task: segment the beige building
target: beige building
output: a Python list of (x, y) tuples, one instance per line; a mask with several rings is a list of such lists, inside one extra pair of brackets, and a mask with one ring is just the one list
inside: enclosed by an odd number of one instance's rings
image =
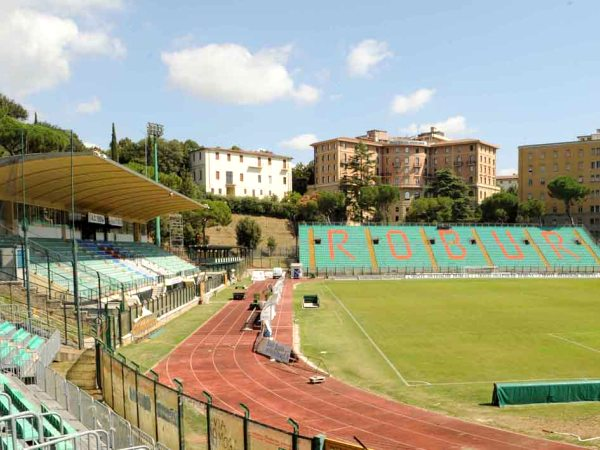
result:
[(516, 173), (511, 175), (497, 175), (496, 180), (497, 185), (502, 191), (506, 191), (511, 188), (518, 189), (518, 176)]
[(281, 199), (292, 189), (291, 168), (291, 157), (278, 155), (268, 151), (252, 151), (235, 148), (227, 149), (217, 147), (215, 148), (201, 148), (189, 154), (190, 165), (193, 179), (196, 183), (204, 188), (207, 193), (231, 196), (249, 196), (261, 198), (274, 195)]
[(354, 138), (339, 137), (314, 143), (315, 189), (326, 189), (337, 190), (340, 186), (340, 179), (344, 177), (346, 171), (345, 166), (354, 153), (355, 146), (360, 143), (366, 144), (375, 162), (375, 173), (383, 184), (388, 184), (398, 187), (401, 191), (401, 202), (393, 207), (390, 217), (395, 221), (402, 221), (412, 200), (423, 195), (427, 185), (433, 178), (437, 170), (448, 168), (463, 179), (470, 187), (470, 195), (479, 203), (489, 196), (501, 190), (496, 184), (496, 153), (498, 146), (476, 139), (449, 139), (440, 131), (432, 127), (430, 131), (413, 138), (405, 137), (390, 137), (386, 131), (378, 130), (371, 130), (365, 135)]
[(591, 189), (591, 194), (583, 201), (572, 209), (572, 214), (576, 223), (588, 227), (596, 238), (600, 238), (600, 130), (596, 130), (594, 134), (578, 136), (577, 140), (564, 142), (519, 146), (519, 197), (521, 201), (534, 198), (542, 200), (546, 206), (546, 223), (551, 224), (568, 223), (563, 203), (550, 197), (547, 191), (547, 185), (550, 181), (559, 176), (570, 176)]

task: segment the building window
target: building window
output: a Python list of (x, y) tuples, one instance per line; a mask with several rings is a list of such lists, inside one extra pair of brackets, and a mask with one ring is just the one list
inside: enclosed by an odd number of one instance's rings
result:
[(284, 159), (283, 162), (283, 169), (286, 169), (287, 167), (287, 160)]
[(243, 155), (239, 155), (240, 161), (240, 163), (243, 163)]
[(268, 161), (268, 165), (270, 166), (272, 162), (271, 158), (269, 156)]
[(218, 193), (221, 194), (222, 194), (222, 189), (220, 188), (218, 188)]
[(263, 195), (263, 191), (261, 188), (260, 193), (261, 197)]
[(244, 193), (246, 196), (247, 192), (247, 190), (245, 187), (244, 189)]
[(231, 154), (227, 153), (227, 161), (230, 162), (231, 160)]
[(255, 197), (256, 196), (255, 191), (255, 189), (253, 189), (252, 192), (252, 196)]
[(216, 180), (218, 180), (220, 179), (220, 172), (218, 171), (216, 171), (216, 176), (215, 174)]
[(215, 159), (218, 160), (220, 159), (220, 155), (219, 152), (216, 152), (215, 155)]
[(261, 164), (261, 157), (258, 157), (258, 165), (260, 168)]
[(270, 175), (268, 176), (269, 184), (273, 183), (272, 182), (272, 176)]
[(404, 199), (406, 200), (410, 200), (410, 193), (409, 191), (405, 191), (404, 195)]
[(259, 173), (258, 178), (258, 183), (261, 183), (262, 181), (262, 177)]
[(244, 180), (244, 174), (242, 173), (240, 173), (240, 177), (238, 178), (240, 178), (240, 182), (243, 182)]
[(284, 176), (283, 179), (283, 184), (286, 185), (287, 185), (287, 177)]
[(554, 172), (558, 172), (558, 164), (553, 164), (553, 170)]

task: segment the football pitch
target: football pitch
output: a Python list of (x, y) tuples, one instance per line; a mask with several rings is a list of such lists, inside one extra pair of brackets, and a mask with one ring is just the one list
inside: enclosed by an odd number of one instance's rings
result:
[[(565, 380), (600, 378), (600, 279), (516, 279), (506, 280), (475, 280), (316, 281), (297, 285), (294, 292), (296, 318), (299, 325), (303, 353), (316, 363), (323, 364), (333, 375), (359, 386), (413, 404), (467, 418), (529, 432), (532, 426), (543, 428), (576, 425), (581, 434), (598, 426), (597, 417), (600, 407), (597, 403), (558, 405), (542, 405), (500, 409), (489, 406), (494, 381)], [(318, 294), (321, 302), (319, 309), (302, 309), (300, 299), (303, 294)]]

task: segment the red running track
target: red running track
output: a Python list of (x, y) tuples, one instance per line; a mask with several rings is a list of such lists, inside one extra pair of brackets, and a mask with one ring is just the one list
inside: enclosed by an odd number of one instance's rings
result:
[[(299, 422), (301, 434), (311, 436), (324, 432), (327, 436), (353, 442), (354, 435), (372, 449), (399, 449), (410, 448), (435, 449), (574, 449), (571, 445), (548, 441), (464, 421), (392, 401), (344, 383), (332, 377), (322, 384), (308, 385), (308, 377), (315, 372), (302, 363), (286, 365), (273, 362), (251, 351), (258, 332), (240, 331), (249, 314), (248, 300), (231, 302), (184, 341), (154, 368), (163, 381), (179, 378), (183, 381), (186, 393), (201, 399), (204, 389), (213, 395), (215, 405), (240, 413), (239, 402), (247, 404), (254, 419), (282, 429), (291, 429), (286, 421), (289, 416)], [(291, 346), (293, 337), (292, 281), (287, 279), (279, 310), (274, 322), (274, 338)], [(254, 284), (248, 289), (247, 298), (251, 299), (254, 293), (263, 290), (269, 281)]]

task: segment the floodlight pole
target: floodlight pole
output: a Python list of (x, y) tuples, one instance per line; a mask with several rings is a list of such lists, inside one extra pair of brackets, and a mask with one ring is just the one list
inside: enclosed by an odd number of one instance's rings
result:
[(75, 197), (74, 174), (74, 162), (73, 133), (71, 129), (70, 136), (70, 167), (71, 189), (71, 230), (72, 246), (73, 268), (73, 291), (77, 330), (78, 348), (83, 349), (83, 338), (81, 324), (80, 305), (78, 279), (78, 266), (77, 243), (75, 235)]
[(23, 268), (24, 276), (23, 276), (26, 293), (27, 316), (29, 329), (31, 329), (32, 319), (31, 296), (30, 287), (29, 258), (28, 224), (26, 202), (25, 164), (25, 145), (23, 132), (21, 129), (21, 152), (22, 198), (23, 214), (22, 221), (23, 243)]
[[(163, 135), (164, 129), (163, 125), (155, 123), (147, 123), (147, 134), (151, 136), (153, 140), (154, 170), (154, 181), (158, 183), (159, 181), (158, 147), (158, 138)], [(155, 244), (159, 247), (161, 247), (161, 226), (160, 216), (155, 217)]]

